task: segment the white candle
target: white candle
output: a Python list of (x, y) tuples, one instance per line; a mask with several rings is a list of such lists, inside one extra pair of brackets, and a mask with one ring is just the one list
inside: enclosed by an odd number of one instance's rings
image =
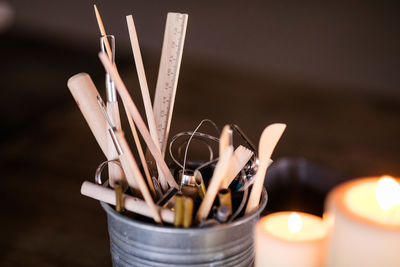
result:
[(400, 190), (399, 181), (386, 176), (384, 177), (373, 177), (357, 179), (343, 184), (335, 188), (329, 195), (326, 202), (326, 211), (327, 221), (330, 222), (327, 244), (327, 248), (326, 267), (338, 266), (342, 267), (351, 266), (400, 266)]
[(321, 218), (310, 214), (299, 212), (277, 212), (262, 218), (258, 223), (255, 230), (255, 266), (262, 267), (288, 266), (293, 267), (313, 267), (322, 266), (323, 258), (323, 243), (326, 235), (325, 226)]

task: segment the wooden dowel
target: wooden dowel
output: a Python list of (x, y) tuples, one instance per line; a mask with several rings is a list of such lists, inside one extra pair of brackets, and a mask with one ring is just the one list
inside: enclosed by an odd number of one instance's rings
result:
[(230, 165), (233, 152), (233, 147), (229, 146), (221, 156), (216, 166), (204, 198), (197, 212), (196, 217), (196, 221), (199, 222), (204, 220), (207, 218), (211, 208), (219, 189), (221, 184), (227, 173)]
[(255, 175), (255, 179), (249, 198), (246, 208), (245, 214), (248, 214), (257, 209), (259, 205), (266, 172), (273, 152), (286, 127), (286, 124), (279, 123), (275, 123), (270, 125), (265, 128), (260, 138), (259, 145), (259, 154), (258, 152), (259, 160), (259, 164), (257, 172)]
[(161, 219), (157, 209), (157, 207), (153, 200), (151, 195), (138, 166), (135, 160), (127, 142), (122, 131), (116, 131), (115, 135), (122, 149), (123, 153), (120, 157), (121, 164), (124, 168), (127, 181), (129, 185), (133, 184), (137, 184), (147, 204), (152, 212), (153, 218), (157, 223), (161, 223)]
[(234, 151), (234, 152), (230, 167), (228, 173), (221, 186), (221, 188), (228, 188), (229, 186), (235, 178), (240, 172), (251, 158), (253, 156), (253, 152), (250, 150), (241, 145)]
[(106, 120), (102, 111), (97, 101), (97, 97), (99, 94), (93, 82), (90, 77), (87, 73), (80, 73), (71, 77), (68, 81), (67, 85), (80, 110), (83, 115), (105, 156), (110, 160), (108, 153), (108, 129), (107, 125)]
[[(114, 190), (86, 181), (81, 185), (81, 194), (92, 198), (112, 205), (116, 204), (115, 194)], [(145, 201), (128, 195), (123, 193), (123, 207), (127, 210), (151, 218), (153, 215), (152, 211)], [(168, 209), (157, 206), (157, 210), (161, 217), (161, 221), (172, 224), (174, 220), (174, 212)]]
[(160, 180), (165, 178), (169, 185), (172, 187), (178, 188), (178, 185), (174, 179), (168, 167), (165, 162), (159, 149), (152, 139), (140, 114), (137, 108), (129, 94), (127, 89), (120, 76), (119, 75), (115, 66), (113, 66), (111, 62), (105, 53), (100, 52), (99, 57), (106, 70), (110, 75), (116, 86), (116, 88), (120, 95), (125, 105), (129, 111), (137, 127), (149, 149), (161, 170), (164, 176), (160, 176)]
[(154, 186), (148, 167), (143, 151), (138, 134), (132, 118), (126, 107), (125, 110), (128, 120), (136, 146), (139, 156), (145, 175), (150, 189), (150, 191), (154, 199), (158, 198), (157, 197), (157, 194), (155, 190)]

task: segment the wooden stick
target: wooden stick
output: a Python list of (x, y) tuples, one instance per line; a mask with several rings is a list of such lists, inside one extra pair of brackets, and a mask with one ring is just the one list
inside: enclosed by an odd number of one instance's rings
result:
[(127, 142), (122, 131), (116, 131), (115, 135), (122, 149), (123, 153), (120, 157), (121, 164), (124, 168), (127, 180), (129, 185), (133, 184), (137, 184), (144, 198), (152, 213), (154, 219), (157, 223), (161, 223), (161, 219), (157, 209), (157, 207), (153, 200), (151, 195), (138, 166), (135, 160)]
[[(92, 198), (112, 205), (116, 204), (115, 194), (114, 190), (86, 181), (81, 185), (81, 194)], [(138, 214), (148, 217), (152, 217), (153, 214), (152, 211), (145, 201), (131, 196), (123, 193), (122, 202), (125, 209)], [(157, 211), (160, 215), (162, 221), (168, 223), (172, 224), (174, 220), (174, 212), (169, 209), (163, 208), (157, 206)]]
[(147, 181), (150, 188), (150, 191), (154, 199), (158, 196), (155, 190), (151, 176), (148, 167), (143, 151), (138, 134), (131, 115), (130, 114), (127, 108), (125, 108), (125, 110), (128, 120), (134, 139), (136, 146), (141, 162)]
[(245, 214), (248, 214), (257, 209), (259, 205), (261, 195), (265, 177), (266, 172), (273, 152), (286, 127), (286, 124), (279, 123), (275, 123), (270, 125), (265, 128), (261, 136), (259, 143), (259, 154), (258, 152), (259, 159), (259, 163), (258, 170), (256, 174), (254, 183), (251, 192), (247, 205), (246, 209)]
[(219, 155), (222, 155), (227, 148), (229, 147), (230, 143), (230, 136), (229, 131), (230, 133), (230, 127), (229, 125), (225, 125), (220, 136), (219, 143)]
[[(111, 102), (107, 101), (107, 111), (114, 126), (119, 130), (121, 129), (121, 125), (119, 113), (118, 103), (117, 101)], [(120, 180), (122, 181), (125, 180), (124, 174), (118, 166), (112, 164), (108, 166), (109, 172), (109, 179), (111, 187), (114, 187), (115, 181)], [(97, 21), (101, 36), (107, 36), (104, 26), (99, 12), (96, 5), (94, 3), (94, 9)], [(109, 156), (111, 158), (115, 158), (118, 156), (111, 138), (108, 138)], [(104, 38), (104, 42), (107, 54), (112, 60), (112, 50), (108, 40), (108, 38)]]
[(155, 144), (160, 148), (159, 145), (157, 132), (152, 105), (151, 103), (149, 91), (147, 82), (140, 49), (137, 35), (132, 15), (126, 16), (130, 40), (132, 49), (140, 86), (142, 94), (147, 120), (151, 137), (152, 137)]
[[(100, 32), (102, 36), (106, 36), (107, 35), (105, 29), (99, 12), (96, 5), (94, 3), (94, 9), (98, 25)], [(111, 57), (110, 58), (112, 57), (112, 51), (109, 43), (107, 38), (105, 38), (105, 45), (107, 54)]]
[(251, 158), (253, 156), (253, 152), (250, 150), (241, 145), (234, 151), (232, 162), (231, 160), (231, 165), (229, 169), (228, 173), (222, 184), (221, 188), (228, 188), (231, 183), (233, 180), (239, 173), (244, 167)]
[(178, 185), (174, 179), (167, 166), (165, 162), (157, 145), (153, 141), (139, 112), (131, 97), (130, 96), (126, 87), (118, 73), (116, 68), (111, 62), (105, 53), (100, 52), (99, 57), (106, 70), (110, 75), (116, 86), (116, 88), (119, 93), (124, 104), (129, 111), (137, 127), (149, 149), (160, 168), (164, 176), (160, 176), (160, 179), (165, 178), (169, 185), (172, 187), (178, 188)]
[[(151, 136), (154, 142), (160, 150), (160, 145), (152, 106), (149, 91), (148, 85), (146, 77), (142, 58), (138, 38), (132, 14), (126, 17), (130, 40), (137, 72), (141, 91), (148, 125)], [(168, 185), (164, 178), (160, 179), (160, 183), (164, 191), (168, 190)], [(162, 176), (163, 174), (159, 166), (157, 166), (159, 175)]]
[(97, 141), (105, 156), (110, 160), (108, 150), (108, 129), (107, 124), (101, 109), (97, 101), (97, 97), (99, 94), (93, 82), (90, 77), (87, 73), (80, 73), (71, 77), (68, 81), (67, 85), (71, 93), (83, 115)]
[(204, 198), (197, 212), (196, 217), (196, 221), (199, 222), (204, 220), (207, 218), (213, 203), (218, 192), (221, 184), (227, 173), (230, 166), (233, 151), (233, 147), (229, 146), (221, 156), (216, 166), (212, 177), (208, 187)]

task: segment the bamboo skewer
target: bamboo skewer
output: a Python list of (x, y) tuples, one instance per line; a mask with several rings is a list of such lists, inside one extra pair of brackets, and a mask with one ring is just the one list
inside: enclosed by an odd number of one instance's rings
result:
[(255, 179), (248, 202), (246, 208), (245, 214), (248, 214), (253, 211), (258, 207), (261, 195), (266, 172), (270, 162), (271, 156), (274, 150), (286, 127), (286, 124), (279, 123), (275, 123), (270, 125), (265, 128), (260, 138), (259, 145), (259, 151), (258, 155), (259, 159), (259, 163), (258, 170), (256, 174)]
[[(107, 203), (112, 205), (116, 205), (116, 201), (115, 194), (114, 190), (86, 181), (81, 185), (81, 194)], [(122, 194), (122, 199), (123, 207), (127, 210), (148, 217), (152, 217), (152, 212), (150, 208), (146, 202), (138, 198), (126, 194)], [(156, 206), (157, 210), (160, 215), (162, 221), (168, 223), (172, 224), (174, 220), (174, 212), (169, 209), (163, 208)]]
[(127, 181), (129, 185), (133, 184), (137, 184), (144, 198), (152, 213), (154, 219), (157, 223), (161, 223), (161, 219), (158, 211), (157, 206), (154, 202), (147, 186), (137, 164), (122, 131), (116, 131), (115, 135), (122, 149), (123, 153), (120, 157), (121, 164), (125, 172)]
[(244, 167), (251, 158), (253, 156), (253, 152), (250, 150), (241, 145), (234, 151), (232, 162), (231, 161), (231, 166), (221, 186), (221, 188), (228, 188), (230, 184), (231, 184), (233, 180), (239, 173)]
[[(96, 17), (96, 18), (99, 28), (101, 36), (105, 36), (107, 35), (105, 29), (99, 12), (96, 5), (94, 3), (94, 9)], [(105, 45), (107, 54), (111, 57), (112, 53), (112, 51), (109, 43), (107, 37), (105, 40)]]
[(136, 106), (130, 96), (126, 87), (118, 73), (116, 67), (112, 65), (109, 59), (105, 53), (99, 53), (99, 57), (106, 70), (110, 75), (116, 86), (116, 88), (119, 93), (124, 104), (129, 111), (134, 121), (150, 151), (155, 159), (161, 170), (164, 176), (160, 176), (160, 180), (164, 178), (171, 187), (178, 188), (178, 185), (174, 179), (167, 166), (164, 160), (158, 147), (154, 142), (150, 135), (142, 118)]
[(202, 202), (201, 203), (196, 215), (196, 221), (199, 222), (204, 220), (207, 218), (213, 203), (218, 192), (221, 184), (227, 173), (230, 166), (233, 151), (233, 147), (229, 146), (221, 156), (216, 166), (206, 193)]

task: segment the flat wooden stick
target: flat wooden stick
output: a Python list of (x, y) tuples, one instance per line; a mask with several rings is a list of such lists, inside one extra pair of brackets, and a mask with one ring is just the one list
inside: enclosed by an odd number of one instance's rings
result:
[(178, 188), (178, 184), (177, 184), (169, 170), (168, 166), (166, 164), (158, 147), (154, 142), (150, 135), (142, 118), (137, 108), (129, 94), (127, 89), (117, 71), (117, 67), (113, 66), (111, 62), (105, 53), (100, 52), (99, 57), (106, 70), (110, 75), (116, 86), (116, 88), (119, 93), (124, 104), (129, 111), (137, 127), (149, 149), (161, 170), (164, 176), (160, 176), (160, 180), (161, 179), (165, 178), (169, 185), (172, 187)]
[(153, 183), (148, 167), (143, 151), (138, 134), (131, 115), (130, 114), (127, 108), (125, 108), (125, 110), (128, 120), (134, 139), (136, 146), (141, 162), (147, 181), (149, 185), (150, 191), (151, 192), (154, 200), (157, 196)]
[(219, 155), (222, 155), (227, 148), (229, 147), (230, 143), (230, 136), (229, 131), (230, 133), (230, 127), (229, 125), (225, 125), (220, 136), (219, 143)]
[(229, 146), (221, 156), (216, 166), (205, 195), (203, 200), (198, 210), (195, 218), (197, 222), (203, 221), (207, 218), (213, 203), (218, 192), (221, 184), (225, 177), (228, 172), (232, 158), (233, 148), (232, 146)]
[[(86, 181), (81, 185), (81, 194), (92, 198), (112, 205), (116, 204), (115, 192), (111, 189)], [(123, 193), (123, 207), (127, 210), (151, 218), (153, 215), (152, 211), (145, 201), (131, 196)], [(172, 224), (174, 220), (174, 212), (169, 209), (163, 208), (157, 206), (157, 211), (160, 215), (162, 221), (168, 223)]]
[(258, 155), (259, 157), (259, 164), (257, 173), (255, 175), (255, 179), (248, 202), (246, 208), (245, 214), (249, 214), (258, 208), (260, 200), (265, 177), (266, 172), (273, 152), (286, 127), (286, 124), (279, 123), (275, 123), (270, 125), (265, 128), (260, 138), (259, 145), (259, 151)]
[(250, 150), (241, 145), (234, 151), (234, 152), (230, 167), (227, 175), (222, 184), (221, 188), (228, 188), (230, 184), (231, 184), (233, 180), (240, 172), (251, 158), (253, 156), (253, 152)]
[(132, 49), (140, 86), (146, 114), (149, 130), (155, 144), (159, 147), (157, 131), (155, 122), (154, 118), (154, 114), (151, 102), (147, 81), (146, 77), (142, 58), (135, 26), (132, 15), (126, 16), (130, 40)]
[[(158, 147), (161, 150), (153, 110), (150, 97), (148, 85), (146, 77), (142, 58), (138, 39), (136, 29), (134, 24), (133, 15), (126, 16), (132, 51), (133, 51), (134, 59), (140, 85), (145, 111), (150, 134), (154, 142)], [(164, 177), (160, 181), (162, 187), (165, 192), (168, 187)], [(160, 166), (157, 165), (159, 175), (161, 176), (164, 174), (160, 170)]]
[(104, 154), (108, 160), (112, 160), (112, 158), (109, 158), (108, 147), (108, 129), (106, 120), (102, 111), (97, 101), (97, 97), (99, 94), (90, 76), (86, 73), (80, 73), (73, 76), (68, 80), (67, 85), (80, 110), (84, 117)]
[(125, 171), (127, 181), (129, 185), (133, 184), (137, 184), (144, 198), (152, 213), (154, 219), (157, 223), (161, 223), (161, 219), (156, 205), (153, 200), (151, 195), (138, 166), (135, 160), (127, 142), (122, 131), (116, 131), (115, 135), (122, 149), (123, 153), (120, 157), (121, 164)]

